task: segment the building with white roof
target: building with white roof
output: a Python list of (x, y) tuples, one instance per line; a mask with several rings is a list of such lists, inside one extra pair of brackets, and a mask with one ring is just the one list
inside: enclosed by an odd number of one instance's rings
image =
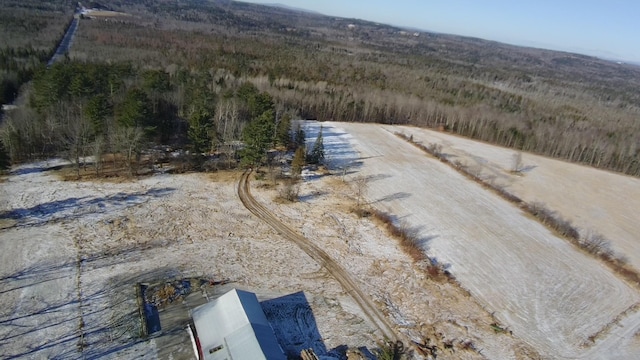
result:
[(191, 336), (198, 359), (205, 360), (287, 360), (265, 315), (257, 298), (254, 293), (233, 289), (217, 299), (197, 308), (192, 311), (192, 317)]

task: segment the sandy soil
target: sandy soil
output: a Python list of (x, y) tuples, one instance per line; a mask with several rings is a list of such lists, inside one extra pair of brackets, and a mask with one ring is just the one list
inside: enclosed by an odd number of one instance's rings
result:
[[(420, 229), (428, 254), (446, 264), (463, 285), (490, 311), (516, 335), (530, 343), (542, 354), (554, 358), (609, 358), (614, 350), (619, 358), (634, 358), (640, 349), (634, 335), (640, 328), (637, 311), (640, 298), (637, 291), (619, 279), (597, 261), (579, 251), (524, 214), (516, 207), (483, 189), (394, 135), (390, 129), (362, 124), (324, 123), (325, 138), (349, 144), (358, 151), (358, 156), (341, 163), (350, 163), (360, 174), (369, 176), (369, 200), (377, 207), (396, 215), (398, 219)], [(318, 124), (309, 124), (307, 132), (317, 131)], [(595, 335), (595, 344), (589, 340)]]

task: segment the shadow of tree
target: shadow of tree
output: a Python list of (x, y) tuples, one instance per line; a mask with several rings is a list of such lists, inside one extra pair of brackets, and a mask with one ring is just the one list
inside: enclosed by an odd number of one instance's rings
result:
[(365, 176), (366, 181), (369, 183), (370, 183), (381, 180), (382, 180), (393, 177), (391, 176), (393, 175), (385, 174), (373, 174), (375, 175), (371, 175)]
[[(4, 348), (17, 339), (27, 336), (32, 340), (24, 351), (17, 353), (6, 352), (3, 356), (10, 359), (33, 356), (63, 358), (72, 357), (96, 358), (107, 354), (126, 349), (140, 343), (140, 320), (134, 286), (137, 282), (174, 276), (179, 271), (168, 267), (145, 272), (130, 272), (123, 268), (118, 275), (92, 283), (81, 280), (78, 292), (66, 293), (60, 298), (59, 290), (51, 289), (51, 293), (56, 295), (50, 298), (46, 294), (48, 282), (59, 279), (76, 277), (78, 269), (77, 261), (50, 259), (3, 276), (0, 280), (3, 289), (0, 295), (29, 287), (38, 287), (40, 293), (45, 292), (28, 306), (28, 313), (11, 313), (0, 317), (0, 348)], [(157, 241), (142, 247), (133, 244), (116, 248), (106, 253), (87, 256), (80, 262), (84, 271), (100, 272), (105, 268), (128, 262), (127, 258), (140, 255), (151, 248), (159, 248), (167, 246), (164, 241)], [(49, 334), (63, 334), (56, 338), (51, 338)], [(59, 353), (61, 348), (65, 348), (64, 355)]]
[[(22, 353), (6, 354), (4, 358), (11, 359), (27, 357), (47, 357), (47, 350), (55, 351), (53, 358), (75, 358), (96, 359), (125, 350), (147, 341), (140, 336), (140, 319), (133, 285), (138, 281), (175, 276), (176, 270), (172, 268), (161, 268), (147, 272), (131, 274), (123, 273), (109, 279), (106, 286), (90, 291), (83, 292), (82, 299), (63, 300), (52, 303), (44, 303), (40, 309), (23, 316), (2, 320), (1, 325), (14, 327), (16, 330), (0, 338), (0, 348), (15, 338), (37, 333), (48, 334), (48, 329), (58, 326), (69, 330), (55, 339), (44, 337), (29, 346)], [(48, 318), (43, 321), (41, 317), (26, 325), (12, 323), (18, 320), (56, 312), (61, 311), (60, 316)], [(108, 306), (97, 307), (92, 304), (105, 299)], [(58, 351), (65, 348), (63, 352)]]
[(400, 200), (408, 198), (412, 196), (410, 193), (402, 192), (398, 192), (393, 194), (387, 195), (370, 203), (372, 205), (378, 203), (385, 202), (389, 202), (395, 200)]
[(27, 175), (37, 173), (50, 171), (54, 170), (58, 170), (62, 169), (65, 165), (55, 165), (51, 166), (37, 166), (25, 167), (21, 167), (10, 172), (10, 174), (16, 176)]
[(299, 196), (298, 199), (301, 202), (306, 202), (314, 199), (315, 198), (323, 196), (328, 194), (328, 192), (324, 191), (316, 191), (303, 195)]
[[(142, 319), (139, 313), (139, 309), (135, 291), (136, 284), (140, 282), (152, 282), (161, 279), (171, 279), (183, 276), (181, 272), (172, 267), (161, 267), (156, 269), (140, 273), (121, 273), (109, 279), (109, 292), (102, 295), (108, 297), (109, 308), (87, 311), (91, 307), (91, 303), (97, 297), (84, 299), (85, 309), (83, 313), (87, 325), (84, 331), (84, 348), (81, 356), (86, 359), (96, 359), (114, 355), (148, 341), (148, 338), (142, 336)], [(153, 338), (169, 337), (173, 336), (178, 332), (185, 332), (183, 327), (164, 329), (162, 333)], [(141, 348), (156, 348), (154, 347), (144, 346)], [(156, 353), (151, 357), (158, 357)]]
[(39, 204), (30, 208), (23, 208), (10, 210), (0, 214), (0, 219), (12, 219), (17, 221), (10, 227), (33, 226), (39, 226), (58, 219), (76, 219), (91, 214), (100, 213), (104, 213), (114, 208), (125, 208), (145, 202), (148, 198), (156, 198), (168, 195), (176, 189), (170, 188), (156, 188), (144, 192), (126, 193), (119, 193), (103, 197), (94, 198), (86, 197), (76, 197)]
[[(17, 289), (60, 278), (60, 272), (65, 269), (70, 270), (76, 267), (77, 263), (66, 258), (64, 259), (50, 259), (32, 265), (5, 275), (0, 276), (0, 285), (24, 281), (34, 280), (36, 281), (22, 283), (20, 287), (0, 290), (0, 294), (12, 291)], [(100, 260), (105, 261), (99, 266), (106, 267), (125, 262), (120, 256), (149, 250), (166, 246), (166, 242), (163, 240), (148, 241), (145, 245), (132, 244), (122, 245), (104, 252), (81, 256), (83, 267)]]

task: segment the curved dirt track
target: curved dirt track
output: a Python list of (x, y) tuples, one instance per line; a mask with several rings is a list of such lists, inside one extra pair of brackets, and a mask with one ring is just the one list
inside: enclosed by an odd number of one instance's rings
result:
[(341, 285), (346, 292), (353, 298), (370, 321), (378, 327), (381, 332), (386, 338), (396, 341), (399, 339), (389, 322), (368, 297), (361, 291), (359, 287), (347, 272), (324, 251), (307, 239), (299, 234), (293, 229), (276, 218), (268, 209), (258, 202), (253, 197), (250, 192), (248, 178), (251, 172), (245, 172), (241, 177), (238, 186), (238, 195), (244, 206), (252, 213), (275, 229), (280, 235), (293, 242), (320, 265), (324, 267)]

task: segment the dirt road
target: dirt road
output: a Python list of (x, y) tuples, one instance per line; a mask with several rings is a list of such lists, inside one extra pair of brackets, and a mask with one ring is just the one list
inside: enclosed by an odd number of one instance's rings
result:
[(324, 267), (341, 285), (344, 289), (356, 302), (372, 323), (378, 327), (383, 336), (392, 340), (399, 340), (399, 338), (388, 321), (367, 296), (361, 291), (359, 287), (346, 270), (337, 263), (325, 252), (317, 246), (278, 219), (265, 207), (256, 201), (250, 193), (249, 180), (250, 172), (245, 172), (240, 179), (238, 186), (238, 194), (242, 202), (247, 209), (259, 218), (267, 223), (281, 235), (297, 245), (320, 265)]

